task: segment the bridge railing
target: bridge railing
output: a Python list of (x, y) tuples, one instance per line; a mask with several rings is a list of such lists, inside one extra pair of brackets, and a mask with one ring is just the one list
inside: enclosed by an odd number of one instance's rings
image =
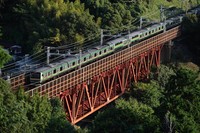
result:
[(119, 65), (126, 61), (127, 61), (147, 51), (171, 40), (175, 38), (181, 34), (180, 26), (178, 26), (165, 32), (159, 34), (143, 41), (130, 47), (115, 53), (104, 58), (96, 61), (95, 62), (67, 74), (54, 80), (25, 92), (27, 93), (31, 96), (35, 94), (35, 93), (39, 93), (41, 96), (46, 94), (49, 98), (54, 97), (59, 95), (59, 93), (69, 90), (77, 85), (88, 81), (96, 75), (98, 75)]

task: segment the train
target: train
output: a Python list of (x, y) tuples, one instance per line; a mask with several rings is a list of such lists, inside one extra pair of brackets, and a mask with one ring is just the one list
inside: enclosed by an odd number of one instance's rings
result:
[[(85, 65), (91, 62), (108, 55), (113, 53), (120, 49), (137, 44), (139, 42), (145, 39), (170, 29), (180, 24), (185, 16), (185, 14), (179, 14), (178, 16), (170, 18), (163, 22), (153, 24), (144, 28), (132, 32), (128, 34), (112, 40), (107, 42), (102, 45), (99, 45), (86, 50), (81, 53), (71, 54), (67, 54), (67, 56), (63, 59), (57, 61), (50, 64), (36, 69), (30, 73), (30, 82), (33, 83), (40, 84), (45, 82), (53, 78), (62, 74), (73, 70), (77, 68), (81, 65)], [(187, 13), (193, 13), (196, 11), (192, 10), (191, 10)]]

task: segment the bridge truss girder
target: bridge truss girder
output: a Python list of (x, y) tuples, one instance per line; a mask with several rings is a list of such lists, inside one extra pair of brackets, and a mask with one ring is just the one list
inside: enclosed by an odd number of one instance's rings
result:
[(130, 88), (131, 87), (131, 83), (133, 82), (137, 83), (139, 81), (137, 80), (147, 79), (150, 73), (150, 70), (152, 66), (158, 67), (160, 64), (160, 60), (161, 50), (163, 46), (164, 45), (160, 45), (156, 47), (155, 47), (148, 51), (143, 53), (138, 56), (127, 61), (119, 65), (114, 67), (114, 68), (99, 74), (98, 74), (91, 79), (75, 86), (65, 91), (60, 93), (60, 98), (65, 109), (66, 115), (67, 115), (67, 119), (73, 124), (77, 123), (78, 122), (94, 112), (108, 104), (120, 96), (125, 92), (126, 88)]

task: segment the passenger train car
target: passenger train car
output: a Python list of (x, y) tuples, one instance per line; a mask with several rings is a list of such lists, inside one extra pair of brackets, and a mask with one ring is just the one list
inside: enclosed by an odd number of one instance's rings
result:
[[(81, 64), (84, 65), (99, 58), (110, 54), (121, 48), (125, 47), (129, 45), (133, 45), (140, 41), (159, 33), (174, 27), (182, 22), (183, 18), (186, 14), (182, 14), (175, 17), (168, 19), (164, 22), (154, 24), (143, 29), (136, 31), (133, 32), (129, 34), (115, 39), (107, 42), (102, 46), (101, 45), (91, 48), (86, 51), (83, 51), (82, 55), (76, 54), (68, 54), (65, 59), (60, 60), (56, 62), (50, 64), (50, 65), (36, 69), (35, 71), (31, 72), (30, 79), (31, 82), (40, 84), (50, 79), (63, 73), (67, 72), (76, 68)], [(194, 11), (192, 10), (188, 13), (193, 13)]]

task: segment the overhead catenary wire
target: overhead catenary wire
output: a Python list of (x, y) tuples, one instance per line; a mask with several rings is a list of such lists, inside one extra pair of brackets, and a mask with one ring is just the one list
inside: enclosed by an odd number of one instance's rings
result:
[[(85, 42), (92, 41), (93, 38), (94, 39), (101, 34), (99, 33), (97, 34), (96, 34), (89, 36), (86, 38), (85, 38), (82, 40), (72, 43), (61, 46), (55, 47), (51, 47), (51, 49), (61, 49), (70, 47), (74, 47), (75, 44), (84, 43)], [(92, 36), (92, 39), (91, 38)], [(89, 39), (91, 40), (88, 40)]]
[[(93, 45), (93, 44), (90, 43), (93, 43), (89, 41), (91, 41), (95, 42), (94, 41), (99, 39), (97, 37), (99, 36), (96, 36), (100, 34), (95, 34), (94, 36), (92, 35), (80, 41), (69, 44), (62, 46), (56, 47), (56, 50), (58, 48), (59, 49), (64, 48), (68, 47), (66, 48), (74, 47), (74, 45), (80, 43), (80, 42), (83, 43), (81, 42), (86, 43), (83, 45), (83, 49), (86, 49)], [(139, 22), (139, 21), (140, 20), (136, 21), (138, 19), (136, 19), (132, 22), (131, 23), (135, 24)], [(116, 31), (120, 29), (116, 28), (111, 30), (105, 30), (108, 31)], [(124, 26), (126, 25), (122, 26), (123, 27), (127, 28), (127, 29), (131, 27), (129, 26)], [(93, 38), (94, 39), (96, 40), (89, 40), (86, 39), (91, 39), (92, 36)], [(86, 44), (91, 44), (90, 46), (86, 46)], [(153, 15), (155, 14), (154, 12)], [(150, 16), (149, 14), (148, 16)]]
[[(27, 63), (31, 60), (29, 59), (25, 60), (25, 59), (25, 58), (18, 61), (14, 62), (3, 67), (2, 70), (5, 70), (10, 68), (15, 67), (16, 63), (23, 62), (23, 63)], [(37, 53), (41, 53), (37, 55), (35, 54), (31, 56), (27, 56), (29, 57), (27, 58), (34, 57), (30, 59), (32, 60), (37, 59), (37, 58), (42, 59), (38, 57), (40, 57), (45, 53), (41, 52), (42, 53), (39, 52)], [(37, 56), (34, 56), (35, 55)]]
[[(33, 82), (35, 83), (28, 84), (23, 87), (26, 87), (37, 84), (37, 83), (41, 83), (39, 82)], [(51, 62), (56, 60), (62, 57), (62, 55), (61, 55), (57, 57), (55, 57), (55, 58), (51, 60)], [(46, 62), (42, 63), (45, 64), (46, 64)], [(29, 75), (25, 76), (26, 77)]]
[[(35, 56), (36, 54), (37, 56), (38, 57), (39, 52), (41, 54), (45, 51), (43, 50), (38, 52), (37, 52), (27, 57), (29, 57), (30, 58)], [(7, 68), (5, 67), (8, 67), (14, 65), (16, 65), (14, 64), (18, 61), (11, 63), (6, 65), (2, 68), (2, 70)], [(22, 60), (18, 60), (21, 61), (25, 59), (20, 59)]]
[[(68, 46), (74, 47), (74, 44), (77, 44), (85, 40), (89, 39), (91, 40), (87, 40), (90, 41), (92, 40), (89, 38), (93, 36), (89, 36), (83, 40), (69, 44), (70, 45), (65, 45)], [(2, 70), (4, 70), (11, 66), (13, 66), (17, 63), (15, 62), (8, 64), (3, 67)], [(42, 49), (42, 51), (39, 51), (33, 54), (28, 56), (30, 58), (40, 53), (42, 53), (46, 50)], [(25, 59), (22, 59), (18, 61), (22, 61)], [(62, 47), (66, 47), (64, 46), (59, 46)], [(100, 35), (99, 33), (98, 35)], [(97, 36), (97, 35), (96, 34), (96, 36)], [(93, 37), (94, 39), (94, 36)], [(87, 42), (88, 41), (86, 41), (86, 42)], [(59, 47), (58, 46), (58, 48), (59, 48)], [(38, 56), (37, 55), (37, 57), (38, 57)]]
[[(24, 71), (26, 70), (27, 71), (29, 70), (24, 69), (23, 71), (18, 71), (11, 73), (14, 75), (26, 73)], [(46, 62), (44, 61), (40, 63), (39, 66), (46, 66)], [(63, 56), (58, 56), (60, 57), (56, 57), (52, 59), (51, 58), (51, 62), (56, 60), (60, 58), (61, 57)], [(15, 70), (19, 70), (19, 68), (15, 68), (17, 69), (13, 69)], [(45, 58), (44, 56), (41, 60), (45, 59)], [(26, 75), (25, 78), (29, 76), (30, 75)], [(23, 66), (22, 65), (22, 67), (23, 67)], [(25, 67), (26, 67), (26, 66), (25, 65)]]

